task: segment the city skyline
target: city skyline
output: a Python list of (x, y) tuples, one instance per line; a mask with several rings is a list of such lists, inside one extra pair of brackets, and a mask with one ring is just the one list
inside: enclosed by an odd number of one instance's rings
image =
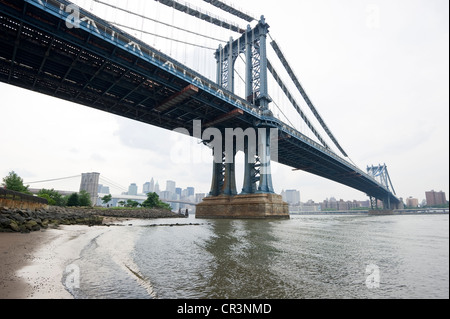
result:
[[(377, 0), (371, 2), (371, 8), (364, 2), (338, 4), (329, 0), (321, 2), (295, 2), (290, 10), (274, 10), (272, 2), (250, 0), (238, 4), (258, 16), (265, 13), (267, 22), (271, 25), (270, 33), (279, 43), (316, 106), (355, 164), (364, 171), (368, 165), (387, 164), (398, 197), (425, 199), (425, 191), (433, 189), (449, 193), (448, 54), (448, 1), (437, 0), (433, 2), (413, 0), (407, 4), (400, 1), (385, 2)], [(0, 173), (2, 177), (14, 170), (27, 182), (70, 176), (89, 171), (100, 171), (126, 187), (132, 181), (139, 185), (146, 183), (141, 176), (152, 175), (164, 187), (163, 181), (174, 179), (182, 185), (192, 185), (202, 193), (209, 193), (212, 171), (212, 158), (208, 149), (197, 140), (127, 119), (0, 83), (2, 98), (2, 122), (0, 134), (9, 138), (2, 140), (3, 150), (0, 159)], [(274, 163), (273, 167), (273, 182), (276, 193), (280, 194), (283, 189), (301, 189), (303, 198), (318, 201), (328, 197), (365, 200), (365, 194), (328, 180)], [(192, 144), (192, 152), (204, 154), (205, 161), (199, 163), (188, 161), (175, 162), (172, 157), (175, 143)], [(54, 188), (77, 191), (80, 181), (67, 180), (53, 184)], [(237, 165), (237, 190), (241, 190), (243, 170), (242, 165)], [(288, 21), (296, 21), (296, 37), (286, 30)], [(373, 7), (378, 8), (378, 21), (369, 20)], [(178, 154), (181, 159), (190, 154)], [(242, 162), (242, 153), (238, 157)]]
[[(301, 193), (301, 189), (283, 189), (280, 194), (284, 197), (282, 198), (291, 205), (304, 204), (310, 203), (319, 204), (326, 201), (345, 202), (370, 202), (369, 199), (358, 200), (354, 198), (342, 198), (333, 195), (325, 197), (320, 200), (316, 201), (312, 199), (306, 199), (302, 200)], [(432, 196), (439, 199), (437, 204), (440, 204), (448, 202), (446, 199), (446, 192), (440, 191), (439, 192), (432, 190), (432, 191), (423, 191), (423, 198), (418, 198), (411, 196), (405, 197), (401, 197), (403, 203), (409, 207), (419, 206), (424, 203), (428, 203), (427, 197)], [(202, 195), (208, 196), (209, 192), (203, 192), (195, 191), (195, 187), (190, 186), (182, 187), (176, 187), (177, 182), (172, 180), (167, 180), (166, 185), (169, 183), (174, 183), (171, 189), (176, 189), (170, 193), (177, 194), (177, 190), (186, 191), (190, 189), (193, 189), (191, 196)], [(155, 182), (153, 176), (150, 182), (143, 183), (142, 188), (142, 192), (139, 192), (139, 187), (136, 183), (132, 183), (129, 185), (137, 185), (137, 195), (143, 195), (147, 194), (145, 191), (146, 184), (150, 184), (154, 181), (154, 185), (158, 184), (158, 181)], [(156, 193), (159, 193), (169, 191), (167, 187), (165, 189)], [(436, 205), (435, 199), (433, 199), (432, 205)], [(106, 187), (102, 184), (98, 186)], [(153, 192), (150, 189), (149, 192)]]

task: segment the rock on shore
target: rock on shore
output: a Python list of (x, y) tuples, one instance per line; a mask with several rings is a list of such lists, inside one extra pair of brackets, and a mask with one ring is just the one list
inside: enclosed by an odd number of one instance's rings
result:
[(181, 216), (172, 212), (160, 209), (137, 209), (129, 210), (82, 208), (50, 207), (47, 209), (30, 210), (18, 209), (11, 209), (0, 207), (0, 232), (25, 232), (38, 231), (42, 228), (55, 227), (59, 225), (72, 225), (77, 224), (93, 226), (94, 225), (102, 225), (104, 217), (129, 218), (145, 219), (154, 218), (175, 218)]

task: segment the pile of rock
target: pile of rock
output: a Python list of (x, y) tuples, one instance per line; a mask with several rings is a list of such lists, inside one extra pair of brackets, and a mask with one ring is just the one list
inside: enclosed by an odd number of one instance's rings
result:
[(185, 217), (181, 215), (162, 209), (135, 209), (131, 210), (127, 209), (120, 210), (114, 209), (74, 208), (54, 207), (52, 206), (47, 209), (40, 209), (34, 210), (26, 209), (11, 209), (0, 207), (0, 232), (26, 232), (37, 231), (43, 228), (56, 227), (59, 225), (87, 225), (91, 226), (98, 225), (102, 225), (104, 217), (126, 218), (141, 219), (164, 218), (174, 218)]
[(104, 218), (91, 213), (71, 210), (60, 207), (51, 207), (48, 209), (40, 209), (36, 210), (24, 209), (16, 209), (0, 208), (0, 231), (7, 232), (24, 232), (37, 231), (43, 228), (47, 228), (50, 226), (56, 227), (59, 225), (72, 225), (76, 224), (91, 225), (101, 225)]

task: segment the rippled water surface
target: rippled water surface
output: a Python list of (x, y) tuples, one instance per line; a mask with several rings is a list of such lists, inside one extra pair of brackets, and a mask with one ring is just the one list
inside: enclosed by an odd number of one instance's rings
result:
[[(290, 220), (197, 220), (192, 217), (188, 219), (141, 221), (132, 221), (133, 226), (112, 227), (84, 248), (81, 258), (74, 262), (80, 267), (81, 289), (71, 289), (76, 298), (275, 298), (449, 298), (449, 215), (372, 216), (362, 215), (326, 215), (322, 216), (292, 216)], [(182, 226), (152, 225), (178, 223)]]

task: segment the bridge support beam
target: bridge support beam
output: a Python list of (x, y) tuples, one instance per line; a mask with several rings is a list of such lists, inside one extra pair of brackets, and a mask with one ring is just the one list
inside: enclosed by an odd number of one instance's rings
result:
[(260, 166), (259, 161), (259, 157), (256, 156), (257, 153), (255, 145), (249, 145), (248, 139), (245, 143), (244, 149), (245, 157), (244, 180), (242, 192), (243, 195), (248, 194), (253, 194), (256, 192), (257, 188), (256, 182), (258, 181), (260, 172), (259, 169)]

